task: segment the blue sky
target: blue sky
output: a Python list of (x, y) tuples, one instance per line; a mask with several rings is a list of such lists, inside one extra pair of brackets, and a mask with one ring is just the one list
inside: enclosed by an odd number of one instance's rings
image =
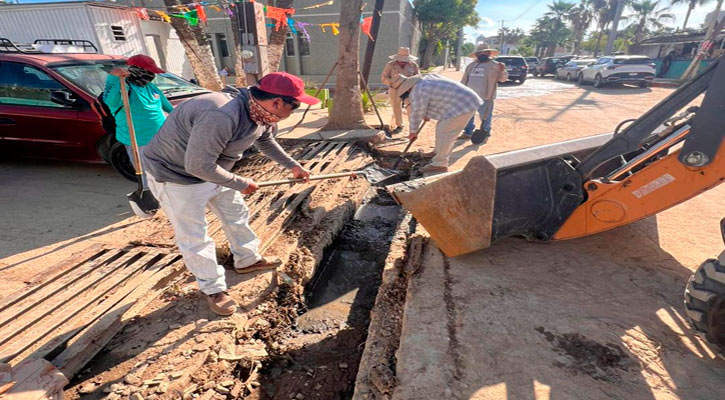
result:
[[(527, 31), (533, 26), (536, 20), (548, 11), (547, 4), (551, 4), (552, 0), (508, 0), (504, 2), (497, 0), (479, 0), (477, 10), (481, 20), (477, 27), (468, 27), (464, 30), (467, 41), (474, 41), (477, 36), (481, 34), (488, 36), (496, 35), (497, 31), (501, 26), (501, 20), (504, 19), (504, 25), (509, 27), (520, 28)], [(692, 13), (688, 22), (688, 27), (697, 27), (704, 22), (705, 16), (716, 7), (714, 1), (696, 9)], [(688, 7), (682, 3), (671, 8), (672, 13), (676, 15), (676, 20), (665, 24), (675, 27), (681, 27)], [(661, 7), (669, 6), (669, 0), (660, 0)], [(629, 13), (625, 8), (625, 16)], [(578, 0), (568, 0), (574, 3)]]
[[(496, 35), (498, 29), (501, 25), (501, 20), (504, 20), (504, 25), (509, 27), (520, 28), (527, 31), (532, 27), (536, 20), (548, 11), (547, 5), (554, 0), (508, 0), (504, 2), (497, 0), (479, 0), (477, 10), (481, 19), (477, 27), (468, 27), (464, 30), (467, 41), (475, 41), (476, 37), (482, 34), (486, 36)], [(691, 15), (687, 27), (697, 27), (704, 22), (705, 16), (714, 9), (714, 1), (695, 9)], [(679, 4), (670, 9), (676, 16), (676, 20), (666, 24), (675, 27), (682, 26), (687, 9), (686, 4)], [(50, 2), (67, 0), (19, 0), (23, 3)], [(670, 0), (659, 0), (662, 7), (668, 6)], [(578, 0), (568, 0), (574, 3)], [(626, 9), (625, 15), (629, 14)]]

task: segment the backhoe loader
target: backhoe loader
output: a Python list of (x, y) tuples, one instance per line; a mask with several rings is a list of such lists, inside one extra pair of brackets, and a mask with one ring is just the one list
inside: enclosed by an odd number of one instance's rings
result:
[[(492, 242), (505, 237), (518, 236), (535, 241), (563, 240), (595, 234), (634, 222), (672, 207), (722, 183), (725, 176), (725, 60), (720, 57), (639, 118), (623, 122), (611, 133), (492, 155), (473, 157), (463, 170), (396, 185), (389, 189), (396, 200), (411, 212), (418, 222), (424, 226), (437, 246), (450, 258), (489, 247)], [(685, 295), (686, 312), (695, 327), (704, 332), (708, 340), (725, 349), (725, 251), (718, 260), (712, 259), (703, 263), (687, 284)], [(725, 198), (722, 209), (712, 212), (725, 212)]]

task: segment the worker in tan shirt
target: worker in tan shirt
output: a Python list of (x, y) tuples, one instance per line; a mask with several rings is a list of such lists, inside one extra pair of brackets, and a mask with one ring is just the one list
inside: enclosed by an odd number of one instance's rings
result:
[(478, 110), (481, 121), (480, 128), (474, 132), (475, 124), (475, 115), (472, 117), (460, 138), (465, 139), (471, 139), (473, 143), (478, 144), (485, 143), (490, 136), (493, 109), (496, 96), (497, 88), (499, 82), (506, 82), (508, 79), (508, 74), (505, 68), (505, 64), (497, 62), (491, 59), (499, 54), (497, 49), (491, 49), (481, 43), (470, 56), (477, 59), (467, 66), (461, 82), (476, 92), (484, 101)]
[(398, 76), (411, 77), (419, 74), (419, 67), (415, 62), (418, 58), (410, 55), (410, 49), (406, 47), (400, 47), (397, 54), (389, 56), (393, 60), (386, 64), (381, 79), (384, 84), (389, 86), (389, 94), (390, 102), (393, 108), (394, 118), (391, 128), (394, 128), (393, 133), (398, 133), (402, 131), (404, 127), (403, 123), (402, 114), (401, 101), (399, 97), (397, 89), (390, 87), (392, 83), (396, 81)]

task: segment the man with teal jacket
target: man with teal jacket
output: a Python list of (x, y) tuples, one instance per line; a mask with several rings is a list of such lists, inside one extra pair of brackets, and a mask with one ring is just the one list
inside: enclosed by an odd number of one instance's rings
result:
[[(166, 72), (157, 66), (152, 58), (144, 55), (136, 55), (127, 60), (128, 69), (116, 68), (111, 71), (107, 78), (103, 98), (104, 102), (115, 115), (116, 127), (116, 139), (125, 145), (130, 159), (133, 160), (130, 137), (121, 94), (120, 79), (125, 79), (127, 89), (129, 93), (129, 105), (140, 154), (143, 154), (144, 147), (156, 134), (164, 123), (166, 116), (164, 112), (168, 113), (172, 111), (173, 107), (158, 87), (151, 82), (157, 74)], [(144, 189), (147, 189), (147, 180), (144, 173), (143, 180)]]

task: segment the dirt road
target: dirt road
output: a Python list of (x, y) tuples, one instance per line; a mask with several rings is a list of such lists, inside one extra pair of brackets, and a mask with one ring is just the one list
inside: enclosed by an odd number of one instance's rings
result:
[[(401, 337), (395, 360), (396, 376), (399, 384), (392, 398), (400, 400), (440, 398), (455, 399), (605, 399), (710, 399), (725, 391), (725, 365), (689, 327), (682, 305), (682, 295), (687, 278), (703, 260), (717, 256), (723, 248), (718, 221), (725, 213), (725, 185), (651, 218), (603, 234), (565, 242), (543, 244), (508, 238), (485, 250), (453, 259), (446, 258), (431, 244), (424, 251), (419, 270), (410, 278), (404, 309)], [(609, 131), (621, 120), (638, 116), (671, 91), (667, 89), (614, 88), (599, 90), (573, 88), (535, 97), (504, 96), (497, 102), (492, 141), (479, 148), (462, 143), (457, 149), (455, 166), (463, 166), (472, 155), (492, 153)]]

